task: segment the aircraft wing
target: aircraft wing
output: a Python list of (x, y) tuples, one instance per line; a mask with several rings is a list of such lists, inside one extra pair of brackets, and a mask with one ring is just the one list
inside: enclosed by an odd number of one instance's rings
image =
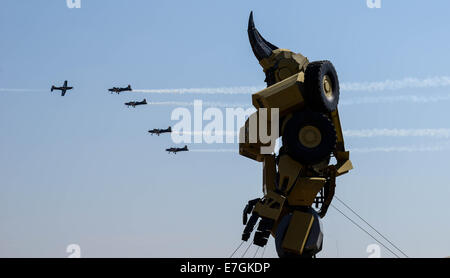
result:
[(67, 79), (64, 83), (63, 87), (67, 87), (68, 82)]
[(61, 96), (65, 96), (66, 92), (66, 89), (62, 89), (61, 94)]

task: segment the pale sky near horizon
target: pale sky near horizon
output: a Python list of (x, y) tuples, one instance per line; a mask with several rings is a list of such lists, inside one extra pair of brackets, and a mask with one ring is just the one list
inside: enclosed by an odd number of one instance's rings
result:
[[(175, 123), (170, 119), (172, 110), (196, 99), (217, 104), (251, 104), (250, 94), (157, 94), (136, 92), (110, 95), (105, 89), (131, 84), (133, 88), (144, 90), (182, 88), (222, 88), (249, 86), (264, 86), (264, 75), (249, 45), (246, 31), (249, 12), (253, 9), (256, 27), (267, 40), (280, 47), (300, 52), (311, 60), (332, 60), (342, 84), (403, 80), (407, 86), (386, 86), (374, 91), (365, 88), (342, 90), (340, 112), (343, 129), (351, 131), (345, 141), (355, 169), (337, 180), (337, 195), (411, 257), (444, 257), (450, 255), (449, 220), (450, 177), (448, 163), (450, 147), (449, 133), (450, 77), (449, 1), (383, 0), (381, 9), (368, 9), (365, 0), (337, 1), (327, 0), (175, 1), (115, 0), (105, 1), (81, 0), (81, 9), (68, 9), (65, 1), (2, 0), (0, 7), (0, 257), (67, 257), (66, 247), (73, 243), (80, 245), (82, 257), (228, 257), (239, 243), (242, 230), (242, 211), (247, 201), (261, 196), (262, 170), (260, 164), (231, 152), (191, 152), (169, 155), (163, 149), (173, 146), (169, 135), (149, 136), (146, 130), (166, 127)], [(323, 251), (317, 257), (367, 257), (366, 247), (376, 242), (331, 208), (323, 221), (325, 238)], [(66, 78), (75, 88), (64, 97), (49, 92), (51, 85), (60, 86)], [(191, 144), (192, 149), (238, 149), (236, 144)], [(127, 109), (122, 103), (143, 98), (160, 104)], [(272, 239), (265, 253), (266, 257), (276, 257)], [(381, 257), (393, 256), (381, 246)], [(253, 247), (248, 251), (252, 256), (257, 249)]]

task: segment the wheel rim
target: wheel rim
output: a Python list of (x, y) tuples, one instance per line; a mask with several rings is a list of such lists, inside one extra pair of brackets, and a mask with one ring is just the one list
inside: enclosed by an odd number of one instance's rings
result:
[(319, 129), (313, 126), (309, 125), (301, 128), (298, 135), (299, 140), (302, 145), (308, 148), (314, 148), (318, 146), (321, 143), (322, 139), (321, 133)]
[(322, 80), (324, 92), (326, 97), (331, 100), (332, 98), (333, 100), (333, 88), (332, 83), (333, 85), (331, 78), (327, 75), (326, 74), (323, 78), (323, 82)]

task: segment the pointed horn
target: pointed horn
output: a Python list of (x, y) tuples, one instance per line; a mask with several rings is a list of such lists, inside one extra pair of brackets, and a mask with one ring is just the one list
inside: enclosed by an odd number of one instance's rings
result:
[(272, 53), (272, 51), (278, 49), (278, 47), (265, 40), (259, 33), (257, 29), (255, 27), (253, 19), (253, 12), (251, 12), (249, 17), (248, 30), (248, 34), (250, 43), (254, 54), (258, 60), (259, 61), (270, 56)]

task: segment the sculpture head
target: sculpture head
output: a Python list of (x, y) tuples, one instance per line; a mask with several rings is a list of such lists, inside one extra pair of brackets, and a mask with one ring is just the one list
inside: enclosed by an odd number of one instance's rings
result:
[(269, 87), (270, 86), (300, 72), (305, 71), (306, 67), (309, 62), (307, 58), (299, 53), (295, 53), (287, 49), (281, 49), (267, 41), (260, 35), (254, 24), (252, 11), (250, 14), (248, 26), (248, 34), (250, 43), (254, 54), (263, 68), (266, 75), (265, 81)]

